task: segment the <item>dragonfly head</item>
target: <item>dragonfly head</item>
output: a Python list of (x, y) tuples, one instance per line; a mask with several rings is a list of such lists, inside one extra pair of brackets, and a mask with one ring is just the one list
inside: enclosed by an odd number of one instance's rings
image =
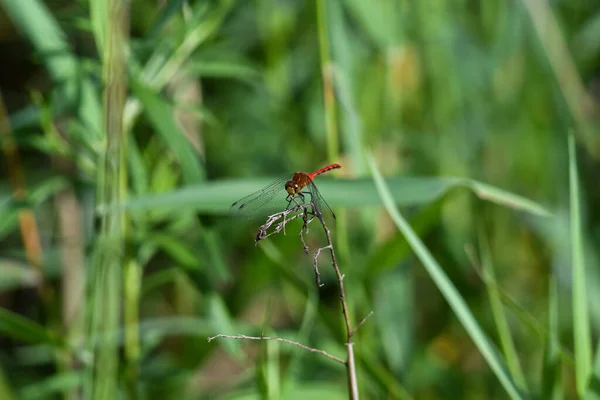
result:
[(297, 193), (301, 190), (298, 184), (292, 180), (287, 182), (286, 181), (285, 188), (289, 195), (293, 195)]

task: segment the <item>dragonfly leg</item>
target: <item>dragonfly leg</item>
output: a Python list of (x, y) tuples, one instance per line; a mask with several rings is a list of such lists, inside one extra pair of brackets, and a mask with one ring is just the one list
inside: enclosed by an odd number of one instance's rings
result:
[[(298, 206), (300, 205), (298, 201), (296, 200), (296, 196), (294, 195), (289, 195), (285, 198), (288, 202), (286, 209), (287, 210), (289, 210), (293, 202), (296, 206)], [(302, 195), (301, 197), (304, 203), (304, 198)], [(300, 194), (299, 192), (298, 195)]]
[(304, 192), (298, 193), (305, 202), (305, 200), (304, 195), (308, 195), (311, 197), (310, 202), (312, 205), (312, 210), (311, 215), (319, 217), (318, 216), (320, 215), (320, 211), (313, 200), (313, 193), (309, 192), (311, 191), (306, 191)]

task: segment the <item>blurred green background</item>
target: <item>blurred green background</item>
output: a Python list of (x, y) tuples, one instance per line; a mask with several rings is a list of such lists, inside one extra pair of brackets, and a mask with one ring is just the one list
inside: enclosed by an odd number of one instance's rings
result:
[[(333, 234), (353, 323), (375, 311), (354, 337), (360, 392), (365, 399), (409, 399), (600, 398), (600, 357), (597, 352), (600, 321), (600, 276), (598, 264), (600, 177), (600, 2), (592, 0), (312, 0), (135, 0), (131, 2), (83, 0), (0, 0), (0, 109), (2, 157), (0, 172), (0, 399), (95, 398), (213, 399), (347, 399), (345, 368), (321, 356), (280, 342), (206, 341), (218, 333), (281, 336), (344, 358), (345, 334), (335, 276), (326, 257), (320, 260), (323, 288), (315, 288), (311, 255), (325, 240), (315, 225), (307, 239), (312, 253), (305, 255), (295, 228), (253, 246), (258, 222), (227, 217), (229, 204), (287, 173), (315, 170), (334, 161), (343, 167), (318, 179), (319, 190), (338, 215)], [(127, 96), (124, 104), (104, 93), (111, 82), (105, 72), (119, 61), (111, 56), (110, 26), (128, 31), (120, 44), (128, 48), (126, 60)], [(110, 158), (105, 132), (108, 110), (123, 112), (122, 160)], [(125, 209), (117, 228), (100, 234), (107, 215), (118, 215), (105, 199), (111, 187), (122, 195)], [(406, 241), (397, 206), (420, 239)], [(392, 201), (383, 208), (380, 174), (384, 176)], [(106, 172), (122, 162), (120, 180)], [(125, 13), (122, 25), (110, 13)], [(102, 270), (102, 260), (117, 256)]]

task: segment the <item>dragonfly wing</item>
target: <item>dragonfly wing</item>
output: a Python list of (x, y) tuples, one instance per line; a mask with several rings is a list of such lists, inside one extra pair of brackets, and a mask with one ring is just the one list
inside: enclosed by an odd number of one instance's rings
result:
[(322, 196), (313, 181), (308, 185), (308, 190), (310, 194), (313, 203), (316, 207), (318, 211), (322, 216), (328, 224), (333, 222), (336, 218), (334, 213), (328, 204)]
[(276, 212), (285, 210), (288, 203), (286, 199), (288, 195), (285, 189), (285, 183), (291, 178), (287, 176), (278, 179), (261, 189), (233, 203), (230, 209), (230, 214), (242, 216), (246, 218), (262, 218)]

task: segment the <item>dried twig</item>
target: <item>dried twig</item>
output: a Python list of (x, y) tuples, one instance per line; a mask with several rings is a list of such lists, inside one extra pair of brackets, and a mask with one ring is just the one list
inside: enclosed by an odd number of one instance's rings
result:
[[(260, 227), (255, 237), (255, 245), (261, 240), (265, 239), (272, 235), (283, 231), (285, 235), (285, 226), (290, 222), (297, 218), (302, 218), (304, 222), (303, 231), (305, 227), (308, 234), (308, 223), (312, 222), (312, 217), (309, 221), (308, 216), (309, 214), (307, 209), (313, 205), (309, 202), (304, 204), (300, 204), (281, 212), (276, 213), (267, 217), (267, 221), (262, 225)], [(269, 231), (273, 225), (274, 227), (270, 233)], [(290, 218), (289, 215), (293, 215)], [(301, 234), (302, 236), (302, 229)]]
[[(337, 277), (340, 294), (340, 299), (347, 332), (347, 340), (346, 345), (348, 357), (346, 363), (350, 398), (354, 400), (359, 398), (358, 393), (358, 388), (352, 338), (355, 331), (352, 327), (348, 310), (344, 286), (344, 278), (338, 266), (331, 237), (330, 231), (328, 228), (321, 215), (319, 215), (319, 219), (324, 229), (328, 245), (316, 251), (319, 252), (325, 249), (329, 249), (331, 255), (333, 267)], [(315, 270), (318, 271), (317, 267), (315, 261)]]
[(216, 338), (260, 340), (275, 340), (292, 344), (309, 351), (321, 354), (346, 366), (347, 372), (350, 399), (355, 400), (359, 399), (354, 352), (352, 338), (357, 331), (373, 313), (372, 311), (363, 318), (356, 327), (352, 328), (346, 298), (344, 286), (344, 276), (338, 267), (330, 231), (326, 224), (320, 211), (312, 201), (299, 203), (295, 199), (291, 199), (295, 205), (281, 212), (268, 216), (266, 221), (259, 229), (255, 238), (255, 244), (271, 235), (282, 232), (286, 235), (285, 228), (288, 223), (300, 217), (304, 222), (300, 230), (300, 236), (304, 251), (308, 255), (309, 249), (305, 241), (304, 235), (309, 233), (308, 225), (316, 218), (320, 221), (327, 239), (327, 245), (316, 250), (313, 259), (313, 267), (317, 286), (322, 287), (318, 265), (318, 258), (322, 251), (329, 249), (333, 266), (338, 282), (340, 297), (347, 335), (346, 347), (347, 351), (347, 360), (345, 361), (320, 350), (309, 347), (297, 342), (277, 337), (257, 337), (242, 335), (227, 335), (221, 334), (208, 338), (208, 342)]
[(358, 330), (366, 321), (369, 317), (373, 315), (374, 311), (370, 311), (359, 323), (352, 331), (351, 334), (352, 337)]
[(258, 337), (243, 335), (231, 335), (220, 334), (208, 338), (209, 342), (217, 338), (237, 339), (258, 340), (270, 340), (279, 341), (291, 344), (299, 347), (311, 352), (320, 354), (328, 358), (341, 364), (345, 365), (347, 363), (345, 361), (326, 352), (322, 350), (309, 347), (298, 342), (293, 341), (288, 339), (277, 337), (268, 337), (262, 336)]

